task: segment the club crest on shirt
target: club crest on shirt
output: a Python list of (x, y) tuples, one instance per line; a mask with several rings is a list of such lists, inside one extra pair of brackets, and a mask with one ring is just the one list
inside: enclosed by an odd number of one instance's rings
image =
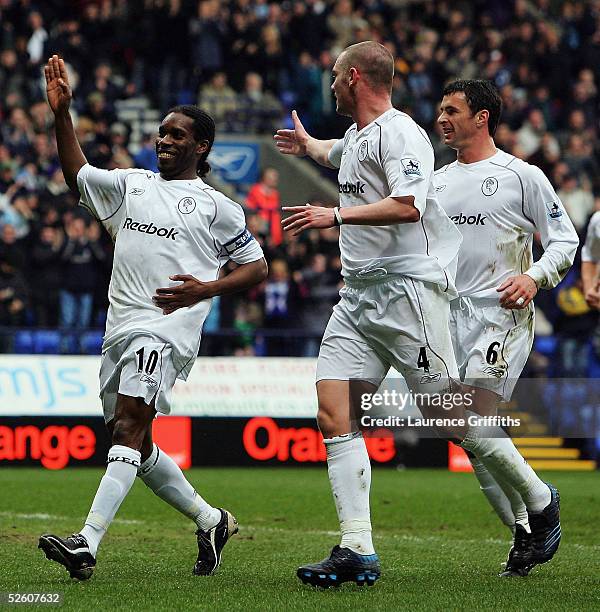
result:
[(481, 186), (481, 192), (486, 196), (491, 196), (497, 192), (498, 186), (498, 182), (496, 178), (492, 177), (487, 177), (483, 182)]
[(367, 140), (363, 140), (359, 146), (358, 153), (358, 158), (361, 162), (365, 160), (368, 154), (368, 142)]
[(418, 159), (414, 158), (402, 158), (401, 162), (405, 176), (409, 177), (412, 176), (423, 176), (420, 168), (420, 163)]
[(179, 211), (183, 214), (189, 214), (194, 211), (196, 207), (196, 203), (194, 199), (190, 197), (186, 197), (179, 201), (178, 206)]
[(544, 203), (547, 210), (547, 216), (550, 221), (560, 221), (563, 214), (562, 210), (557, 202)]

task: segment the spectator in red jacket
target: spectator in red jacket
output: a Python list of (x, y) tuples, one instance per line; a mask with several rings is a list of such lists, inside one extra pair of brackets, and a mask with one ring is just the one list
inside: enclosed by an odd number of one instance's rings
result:
[(269, 231), (271, 246), (277, 246), (281, 244), (283, 238), (281, 226), (280, 205), (280, 196), (277, 186), (278, 186), (279, 174), (277, 170), (271, 167), (266, 167), (262, 172), (260, 182), (252, 186), (248, 194), (246, 202), (247, 207), (258, 211), (259, 215), (269, 223)]

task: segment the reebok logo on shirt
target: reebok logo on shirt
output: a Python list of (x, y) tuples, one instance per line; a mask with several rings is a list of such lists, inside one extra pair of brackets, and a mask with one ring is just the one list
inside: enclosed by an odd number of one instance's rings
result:
[(472, 225), (485, 225), (485, 221), (487, 218), (487, 216), (483, 216), (480, 212), (476, 215), (475, 215), (466, 216), (462, 212), (449, 218), (457, 225), (465, 225), (463, 224)]
[(338, 183), (339, 193), (349, 194), (363, 194), (366, 192), (364, 191), (365, 183), (358, 181), (356, 183), (352, 183), (346, 182), (342, 184)]
[(152, 222), (148, 223), (141, 223), (133, 221), (133, 219), (128, 217), (125, 221), (123, 228), (152, 235), (154, 234), (160, 237), (165, 237), (169, 239), (175, 240), (178, 233), (174, 228), (157, 228)]

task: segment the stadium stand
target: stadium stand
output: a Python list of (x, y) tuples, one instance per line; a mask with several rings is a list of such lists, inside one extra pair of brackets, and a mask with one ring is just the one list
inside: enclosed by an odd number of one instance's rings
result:
[[(107, 168), (141, 166), (154, 170), (153, 133), (163, 112), (174, 103), (201, 102), (216, 116), (222, 136), (271, 134), (275, 127), (286, 122), (292, 106), (315, 135), (343, 134), (347, 120), (336, 115), (328, 74), (338, 52), (349, 43), (370, 39), (382, 41), (397, 57), (392, 101), (431, 131), (439, 166), (453, 157), (436, 135), (435, 121), (440, 92), (448, 78), (491, 78), (501, 90), (505, 109), (496, 142), (506, 150), (540, 166), (552, 180), (582, 235), (592, 211), (600, 209), (598, 130), (598, 80), (600, 72), (600, 1), (572, 2), (477, 0), (471, 2), (362, 0), (248, 1), (147, 0), (88, 2), (5, 0), (0, 9), (0, 350), (19, 352), (98, 352), (111, 264), (111, 242), (92, 219), (76, 208), (76, 199), (64, 185), (52, 133), (52, 116), (46, 105), (41, 66), (51, 51), (65, 56), (74, 87), (78, 134), (90, 163)], [(261, 187), (255, 187), (247, 210), (249, 226), (259, 238), (271, 265), (271, 275), (261, 288), (220, 304), (203, 353), (312, 355), (335, 298), (340, 269), (335, 230), (313, 231), (298, 240), (281, 235), (272, 225), (278, 215), (264, 213), (254, 197)], [(598, 314), (572, 308), (581, 293), (576, 272), (557, 291), (541, 292), (536, 300), (546, 328), (537, 340), (533, 363), (559, 376), (577, 367), (580, 374), (599, 370), (598, 357), (589, 342)], [(75, 241), (77, 249), (93, 253), (85, 271), (69, 266), (69, 244)], [(74, 321), (67, 310), (84, 295), (93, 302), (88, 321)], [(234, 186), (242, 203), (252, 185)]]

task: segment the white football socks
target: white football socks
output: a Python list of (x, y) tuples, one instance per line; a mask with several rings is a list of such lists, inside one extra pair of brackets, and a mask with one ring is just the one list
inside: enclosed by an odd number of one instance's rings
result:
[(529, 519), (528, 515), (527, 508), (519, 492), (511, 485), (505, 481), (497, 474), (493, 474), (493, 476), (504, 493), (509, 502), (510, 503), (515, 520), (515, 524), (519, 524), (524, 527), (527, 532), (530, 533)]
[(488, 500), (493, 509), (503, 523), (512, 531), (514, 530), (515, 518), (510, 501), (502, 489), (482, 462), (477, 457), (469, 457), (475, 475), (479, 482), (481, 490)]
[(369, 555), (375, 553), (372, 541), (369, 502), (369, 498), (371, 475), (371, 467), (364, 439), (360, 433), (352, 433), (324, 440), (327, 454), (328, 472), (341, 530), (341, 547), (348, 548), (361, 555)]
[(122, 502), (125, 498), (135, 480), (141, 457), (140, 452), (125, 446), (113, 445), (108, 452), (108, 464), (105, 474), (102, 478), (83, 528), (80, 532), (87, 540), (92, 556), (96, 556), (97, 549), (102, 539)]
[[(520, 495), (528, 511), (534, 513), (541, 512), (551, 502), (551, 496), (549, 488), (535, 473), (531, 467), (520, 454), (507, 434), (498, 426), (483, 427), (474, 425), (470, 427), (461, 445), (465, 449), (474, 454), (485, 466), (501, 485), (505, 482), (513, 487)], [(467, 410), (468, 415), (479, 416)]]
[(152, 452), (148, 459), (141, 465), (138, 471), (138, 475), (145, 484), (159, 497), (183, 514), (195, 522), (198, 527), (205, 531), (215, 526), (222, 519), (219, 509), (212, 507), (196, 492), (174, 460), (161, 450), (154, 443)]
[(480, 460), (475, 457), (470, 457), (474, 472), (480, 484), (480, 488), (488, 500), (493, 509), (505, 525), (507, 525), (514, 535), (515, 523), (518, 523), (524, 527), (528, 533), (530, 531), (527, 510), (521, 496), (516, 489), (506, 482), (491, 473)]

